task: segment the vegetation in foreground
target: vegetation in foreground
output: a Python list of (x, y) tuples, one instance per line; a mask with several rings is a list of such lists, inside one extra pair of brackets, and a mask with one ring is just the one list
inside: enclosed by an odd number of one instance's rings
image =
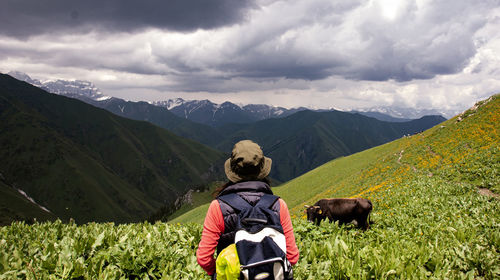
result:
[[(500, 203), (498, 197), (479, 194), (478, 189), (484, 187), (498, 193), (500, 169), (498, 131), (500, 112), (500, 99), (496, 96), (458, 117), (421, 134), (407, 137), (377, 148), (326, 164), (276, 190), (288, 203), (294, 216), (293, 221), (301, 258), (295, 268), (296, 279), (498, 279), (500, 275)], [(195, 253), (202, 229), (201, 224), (191, 223), (182, 224), (149, 223), (121, 225), (92, 223), (80, 226), (57, 222), (28, 225), (19, 222), (0, 229), (0, 279), (140, 279), (208, 279), (196, 262)], [(367, 231), (358, 230), (351, 225), (343, 226), (327, 223), (317, 227), (305, 221), (302, 214), (303, 205), (319, 198), (334, 196), (354, 197), (359, 196), (370, 198), (375, 206), (372, 215), (375, 224)], [(203, 210), (195, 209), (177, 218), (186, 220)]]
[[(295, 234), (301, 255), (300, 261), (295, 267), (296, 279), (396, 279), (448, 278), (455, 279), (494, 279), (500, 277), (500, 262), (498, 249), (500, 245), (499, 203), (496, 198), (478, 195), (475, 188), (467, 185), (456, 186), (435, 178), (424, 178), (408, 182), (412, 188), (395, 188), (385, 199), (384, 207), (380, 207), (374, 216), (376, 222), (366, 233), (351, 226), (323, 223), (318, 227), (299, 218), (294, 219)], [(201, 236), (202, 225), (196, 224), (184, 224), (148, 223), (121, 225), (92, 223), (81, 226), (56, 222), (31, 225), (16, 223), (0, 229), (0, 279), (200, 279), (207, 278), (196, 262), (195, 251)]]

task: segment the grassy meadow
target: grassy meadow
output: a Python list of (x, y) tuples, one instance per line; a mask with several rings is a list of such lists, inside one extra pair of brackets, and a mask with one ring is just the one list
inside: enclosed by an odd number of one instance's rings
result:
[[(424, 132), (399, 139), (387, 144), (327, 163), (281, 186), (274, 188), (275, 193), (281, 196), (289, 206), (301, 258), (295, 268), (295, 279), (500, 279), (500, 204), (499, 153), (500, 95), (495, 95), (460, 115)], [(18, 223), (0, 228), (0, 279), (209, 279), (196, 263), (195, 251), (200, 238), (204, 216), (208, 205), (204, 205), (178, 216), (169, 223), (116, 225), (92, 223), (80, 226), (58, 222), (29, 225)], [(359, 230), (352, 225), (341, 226), (325, 222), (318, 227), (304, 220), (303, 206), (326, 197), (363, 197), (372, 200), (374, 207), (371, 218), (374, 222), (368, 231)]]

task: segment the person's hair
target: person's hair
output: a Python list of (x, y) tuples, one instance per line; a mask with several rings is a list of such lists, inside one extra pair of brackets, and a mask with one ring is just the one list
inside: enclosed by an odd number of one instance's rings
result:
[[(222, 191), (228, 187), (237, 183), (243, 182), (245, 181), (233, 182), (229, 181), (224, 184), (216, 188), (214, 192), (212, 194), (214, 198), (217, 198)], [(260, 181), (265, 183), (270, 186), (271, 186), (271, 181), (266, 177), (264, 178), (259, 180), (251, 180), (254, 181)]]

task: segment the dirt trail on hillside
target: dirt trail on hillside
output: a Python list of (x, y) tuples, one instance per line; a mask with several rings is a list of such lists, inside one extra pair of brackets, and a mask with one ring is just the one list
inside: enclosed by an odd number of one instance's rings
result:
[(402, 163), (400, 162), (403, 155), (404, 150), (405, 149), (401, 150), (399, 154), (399, 158), (397, 159), (397, 163), (400, 164)]
[[(403, 156), (404, 150), (404, 149), (400, 151), (399, 156), (397, 160), (397, 163), (400, 165), (402, 165), (401, 160)], [(405, 163), (404, 165), (411, 167), (412, 170), (416, 172), (417, 170), (413, 165), (407, 164)]]
[(500, 195), (495, 193), (490, 190), (486, 188), (478, 188), (478, 193), (482, 195), (493, 197), (497, 199), (500, 199)]
[(427, 149), (431, 155), (435, 157), (438, 156), (440, 156), (434, 152), (431, 147), (432, 146), (427, 146)]

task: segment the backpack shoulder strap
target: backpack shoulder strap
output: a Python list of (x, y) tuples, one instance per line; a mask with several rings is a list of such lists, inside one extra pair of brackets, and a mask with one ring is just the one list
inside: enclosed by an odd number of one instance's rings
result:
[(251, 205), (237, 194), (235, 193), (232, 193), (218, 197), (218, 199), (224, 202), (239, 212), (246, 208), (251, 207)]
[(279, 198), (279, 197), (274, 195), (268, 194), (264, 194), (260, 199), (256, 205), (257, 208), (257, 206), (265, 209), (270, 208), (272, 207)]

